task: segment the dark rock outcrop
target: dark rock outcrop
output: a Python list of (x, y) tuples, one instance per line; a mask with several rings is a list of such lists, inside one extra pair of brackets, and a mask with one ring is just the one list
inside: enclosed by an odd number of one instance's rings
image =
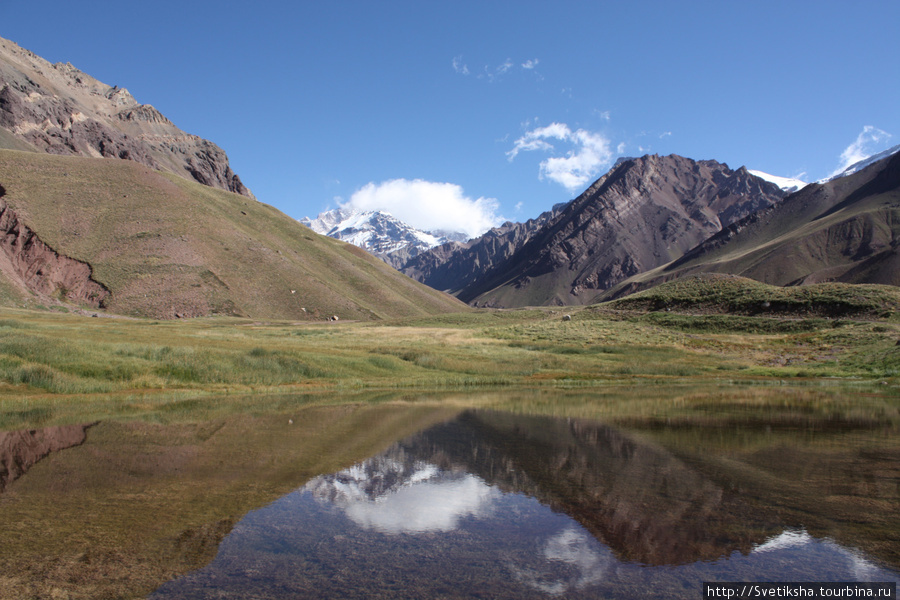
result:
[(171, 172), (207, 185), (252, 197), (251, 193), (231, 169), (225, 152), (213, 143), (182, 131), (152, 106), (138, 103), (126, 89), (104, 84), (67, 63), (52, 64), (11, 42), (0, 38), (0, 126), (38, 150), (52, 154), (85, 156), (131, 160), (155, 169)]

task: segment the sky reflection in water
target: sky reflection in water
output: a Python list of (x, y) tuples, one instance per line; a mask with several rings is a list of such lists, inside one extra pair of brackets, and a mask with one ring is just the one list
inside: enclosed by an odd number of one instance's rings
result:
[(300, 489), (243, 518), (223, 542), (215, 560), (205, 568), (161, 586), (151, 598), (589, 598), (700, 598), (701, 581), (898, 581), (898, 576), (861, 552), (781, 519), (779, 512), (730, 490), (664, 449), (617, 430), (597, 424), (486, 413), (470, 413), (403, 441), (383, 453), (342, 471), (314, 479)]

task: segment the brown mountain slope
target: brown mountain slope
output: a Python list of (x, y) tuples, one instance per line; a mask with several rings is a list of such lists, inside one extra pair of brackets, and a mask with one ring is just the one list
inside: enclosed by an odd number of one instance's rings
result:
[(724, 273), (744, 276), (762, 282), (780, 286), (828, 281), (900, 285), (900, 169), (900, 153), (876, 162), (858, 173), (822, 184), (813, 184), (788, 197), (780, 204), (752, 215), (726, 228), (672, 263), (633, 277), (603, 294), (599, 299), (611, 299), (670, 280), (696, 273)]
[(755, 211), (778, 202), (784, 193), (776, 186), (750, 174), (743, 167), (735, 171), (715, 161), (696, 161), (675, 155), (663, 157), (650, 155), (641, 158), (624, 160), (556, 215), (530, 234), (523, 244), (509, 252), (495, 250), (493, 254), (478, 261), (491, 263), (477, 279), (458, 287), (443, 282), (442, 289), (454, 289), (459, 298), (475, 306), (575, 305), (590, 303), (597, 293), (632, 275), (671, 261), (725, 226)]
[(0, 38), (0, 148), (39, 151), (55, 154), (128, 159), (150, 167), (194, 180), (206, 185), (253, 197), (250, 192), (231, 169), (225, 152), (213, 143), (182, 131), (152, 106), (138, 103), (126, 89), (104, 84), (67, 63), (52, 64), (13, 42)]
[(52, 261), (41, 267), (28, 262), (22, 240), (39, 240), (48, 250), (37, 255), (48, 259), (49, 252), (86, 266), (86, 275), (98, 284), (95, 300), (110, 312), (158, 318), (190, 317), (215, 314), (288, 319), (322, 319), (332, 317), (367, 320), (460, 311), (467, 307), (456, 299), (414, 281), (354, 246), (318, 235), (272, 207), (239, 195), (205, 186), (131, 162), (0, 150), (0, 182), (5, 194), (1, 200), (16, 218), (0, 219), (7, 228), (0, 233), (9, 243), (0, 243), (0, 267), (18, 265), (18, 271), (0, 278), (0, 302), (22, 306), (23, 298), (45, 304), (56, 299), (90, 304), (91, 288), (84, 297), (72, 295), (77, 286), (72, 281), (42, 277), (42, 289), (30, 284), (38, 271), (52, 273), (58, 268)]
[(508, 259), (548, 222), (558, 216), (567, 203), (563, 203), (554, 206), (551, 210), (541, 214), (538, 218), (519, 223), (508, 222), (499, 227), (490, 230), (478, 238), (464, 242), (449, 242), (421, 253), (406, 262), (400, 270), (411, 277), (436, 289), (456, 293), (475, 283), (497, 264)]

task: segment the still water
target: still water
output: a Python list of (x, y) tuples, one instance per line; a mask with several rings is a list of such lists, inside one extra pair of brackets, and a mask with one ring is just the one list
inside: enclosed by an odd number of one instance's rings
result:
[[(757, 489), (751, 478), (767, 479), (767, 473), (750, 473), (744, 482), (714, 475), (722, 457), (697, 465), (635, 433), (593, 422), (471, 411), (405, 439), (381, 453), (335, 473), (320, 476), (273, 503), (245, 516), (224, 540), (214, 561), (207, 567), (163, 585), (151, 598), (668, 598), (700, 598), (702, 581), (897, 581), (897, 571), (860, 548), (832, 537), (831, 524), (818, 515), (803, 519), (821, 489), (813, 487), (797, 506), (780, 506), (781, 483), (767, 481), (774, 489)], [(873, 454), (855, 475), (849, 463), (828, 465), (828, 491), (839, 494), (856, 483), (839, 478), (863, 479), (876, 486), (881, 475), (897, 476), (896, 465), (888, 464), (897, 454)], [(794, 468), (803, 471), (824, 468), (802, 455)], [(790, 448), (783, 446), (782, 461), (791, 462)], [(773, 450), (763, 446), (750, 453), (757, 456)], [(892, 500), (896, 504), (896, 479), (891, 480)], [(867, 517), (861, 513), (852, 519), (865, 522)], [(738, 471), (758, 466), (744, 463)]]
[[(12, 527), (29, 529), (22, 519), (41, 519), (21, 506), (30, 493), (60, 494), (44, 527), (78, 513), (85, 528), (109, 527), (109, 531), (64, 533), (45, 557), (49, 565), (29, 565), (36, 575), (56, 580), (47, 597), (148, 597), (154, 600), (219, 598), (701, 598), (703, 581), (900, 581), (900, 443), (893, 411), (750, 410), (723, 415), (708, 407), (682, 417), (604, 420), (526, 415), (500, 411), (341, 407), (283, 416), (225, 419), (213, 424), (172, 428), (100, 423), (82, 429), (84, 440), (68, 450), (60, 448), (0, 492), (0, 514), (20, 515)], [(39, 590), (26, 576), (0, 578), (0, 597), (4, 591)], [(0, 542), (21, 542), (11, 530), (0, 530)], [(97, 471), (78, 474), (84, 453)], [(356, 460), (307, 459), (336, 455), (337, 449)], [(75, 494), (72, 508), (62, 499), (64, 488)], [(121, 455), (125, 448), (144, 458), (131, 460)]]

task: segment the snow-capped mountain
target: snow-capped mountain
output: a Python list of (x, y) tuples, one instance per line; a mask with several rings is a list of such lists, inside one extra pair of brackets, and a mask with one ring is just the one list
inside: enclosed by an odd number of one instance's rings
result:
[(381, 258), (396, 268), (402, 266), (407, 260), (423, 251), (450, 241), (464, 241), (468, 238), (464, 233), (428, 232), (416, 229), (383, 211), (362, 211), (346, 207), (323, 212), (314, 219), (304, 218), (299, 221), (318, 233), (356, 245)]
[(751, 174), (773, 183), (779, 187), (784, 191), (788, 193), (793, 193), (805, 187), (808, 183), (798, 179), (782, 177), (773, 175), (757, 170), (748, 170)]
[(880, 160), (899, 152), (900, 152), (900, 145), (897, 145), (882, 152), (872, 155), (851, 165), (839, 173), (819, 181), (818, 183), (824, 183), (853, 174)]

